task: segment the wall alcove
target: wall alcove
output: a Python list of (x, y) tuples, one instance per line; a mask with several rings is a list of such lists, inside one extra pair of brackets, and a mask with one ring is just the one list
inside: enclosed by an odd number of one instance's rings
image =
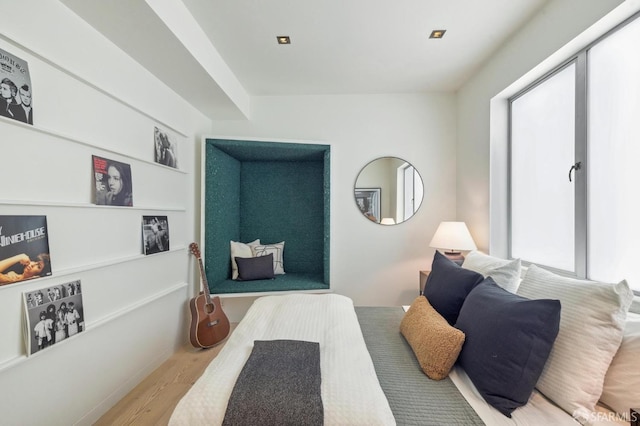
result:
[[(232, 294), (301, 290), (329, 290), (330, 204), (330, 145), (205, 138), (203, 142), (203, 202), (202, 215), (203, 257), (209, 288), (212, 294)], [(231, 279), (230, 241), (248, 242), (259, 238), (264, 245), (284, 241), (284, 267), (286, 273), (271, 280), (237, 281)]]

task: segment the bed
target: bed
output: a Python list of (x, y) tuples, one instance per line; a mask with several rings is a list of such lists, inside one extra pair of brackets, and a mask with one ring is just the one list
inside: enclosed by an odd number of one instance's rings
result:
[[(516, 409), (509, 418), (487, 403), (463, 368), (457, 363), (443, 380), (432, 380), (424, 374), (411, 346), (399, 330), (405, 313), (401, 307), (354, 307), (350, 298), (336, 294), (290, 294), (262, 297), (256, 300), (217, 356), (177, 406), (170, 420), (170, 425), (225, 424), (244, 424), (224, 420), (235, 386), (254, 350), (254, 341), (287, 341), (318, 342), (321, 376), (320, 393), (324, 409), (320, 424), (331, 425), (506, 425), (579, 425), (628, 424), (619, 408), (617, 413), (600, 403), (587, 417), (581, 417), (579, 412), (572, 415), (536, 388), (525, 405)], [(640, 317), (631, 313), (636, 324), (626, 345), (638, 345)], [(629, 358), (622, 367), (628, 373)]]
[(379, 383), (362, 335), (351, 300), (343, 296), (332, 294), (317, 295), (309, 294), (291, 294), (279, 296), (267, 296), (257, 299), (229, 338), (220, 352), (174, 410), (169, 425), (222, 424), (230, 397), (237, 378), (252, 352), (254, 341), (286, 339), (320, 342), (320, 363), (322, 375), (321, 395), (324, 406), (324, 424), (383, 425), (395, 424), (393, 416)]

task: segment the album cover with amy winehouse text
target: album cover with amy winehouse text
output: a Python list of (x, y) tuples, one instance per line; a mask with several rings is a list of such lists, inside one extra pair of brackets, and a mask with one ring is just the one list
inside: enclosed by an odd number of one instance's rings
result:
[(51, 275), (52, 274), (46, 216), (14, 216), (0, 215), (0, 286), (12, 284), (23, 281)]

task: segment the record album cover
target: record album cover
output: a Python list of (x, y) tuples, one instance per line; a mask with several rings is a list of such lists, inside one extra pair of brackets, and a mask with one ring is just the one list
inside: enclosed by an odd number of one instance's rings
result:
[(161, 130), (157, 127), (154, 127), (154, 162), (174, 168), (178, 168), (178, 163), (177, 144), (173, 141), (171, 136), (166, 132)]
[(0, 215), (0, 286), (8, 285), (26, 280), (52, 275), (51, 264), (46, 216), (10, 216)]
[(16, 120), (33, 125), (32, 88), (28, 65), (26, 61), (10, 53), (0, 49), (0, 98), (0, 116)]
[(145, 255), (161, 252), (169, 250), (169, 229), (167, 216), (143, 216), (142, 222), (143, 250)]
[(129, 164), (124, 163), (113, 160), (100, 157), (94, 155), (92, 158), (92, 164), (95, 184), (94, 191), (94, 203), (100, 205), (127, 206), (133, 206), (132, 195), (132, 179), (131, 168)]
[(32, 291), (23, 293), (24, 310), (25, 314), (24, 335), (27, 355), (31, 355), (41, 350), (49, 347), (75, 335), (85, 330), (84, 314), (81, 281), (77, 280), (61, 284), (58, 284)]

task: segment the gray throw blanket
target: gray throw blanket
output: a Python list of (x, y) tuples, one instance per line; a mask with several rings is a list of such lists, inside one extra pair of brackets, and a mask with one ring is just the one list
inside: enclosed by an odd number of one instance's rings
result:
[(386, 396), (398, 426), (485, 425), (474, 410), (460, 393), (449, 377), (439, 381), (429, 379), (421, 370), (420, 366), (411, 348), (399, 331), (399, 326), (405, 312), (399, 307), (357, 307), (355, 308), (365, 341), (370, 354), (381, 386)]
[(237, 380), (229, 400), (223, 424), (228, 426), (255, 425), (265, 426), (272, 425), (323, 425), (324, 414), (320, 388), (321, 380), (319, 343), (293, 340), (274, 340), (270, 341), (254, 341), (254, 347)]

